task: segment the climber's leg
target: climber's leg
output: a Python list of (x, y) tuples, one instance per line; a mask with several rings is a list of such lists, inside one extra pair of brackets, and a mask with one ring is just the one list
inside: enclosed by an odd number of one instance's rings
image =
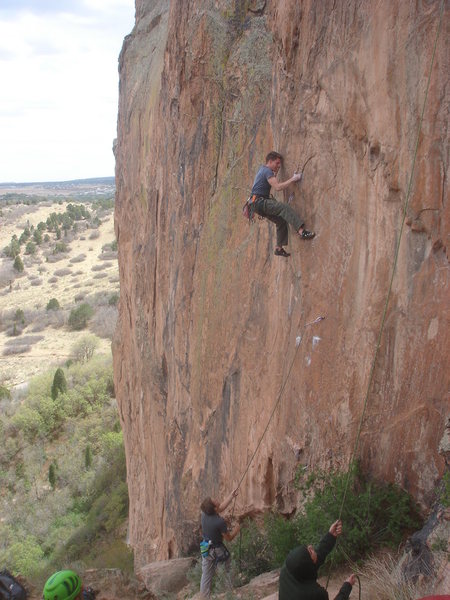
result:
[(207, 557), (202, 557), (202, 573), (200, 587), (200, 591), (205, 599), (209, 600), (211, 593), (212, 582), (216, 567), (215, 559), (209, 556)]

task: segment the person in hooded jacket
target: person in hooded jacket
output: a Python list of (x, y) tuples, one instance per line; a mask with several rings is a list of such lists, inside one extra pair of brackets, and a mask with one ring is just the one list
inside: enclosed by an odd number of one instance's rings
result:
[[(317, 583), (318, 570), (336, 544), (336, 539), (342, 532), (342, 522), (338, 520), (331, 525), (328, 532), (321, 540), (315, 549), (312, 545), (306, 546), (299, 546), (290, 551), (280, 572), (279, 585), (279, 600), (329, 600), (328, 592)], [(356, 579), (353, 573), (344, 583), (334, 600), (348, 600)]]

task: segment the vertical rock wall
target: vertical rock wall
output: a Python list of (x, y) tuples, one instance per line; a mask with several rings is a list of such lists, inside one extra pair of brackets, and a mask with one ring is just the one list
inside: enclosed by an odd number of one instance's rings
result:
[[(130, 500), (130, 536), (138, 564), (174, 556), (189, 548), (198, 518), (198, 505), (203, 496), (225, 494), (238, 482), (260, 440), (292, 361), (293, 366), (281, 401), (242, 486), (237, 511), (248, 505), (291, 512), (297, 503), (293, 480), (297, 468), (346, 468), (353, 449), (392, 269), (442, 2), (430, 0), (366, 2), (240, 0), (136, 0), (136, 27), (125, 41), (120, 60), (120, 98), (116, 155), (116, 221), (121, 283), (120, 315), (114, 343), (115, 379), (126, 446)], [(436, 448), (444, 427), (448, 384), (448, 221), (447, 193), (448, 153), (448, 2), (445, 6), (420, 139), (411, 195), (386, 322), (362, 430), (359, 454), (372, 475), (401, 484), (426, 505), (444, 464)], [(257, 168), (271, 148), (285, 155), (284, 178), (311, 156), (302, 185), (294, 188), (292, 204), (318, 236), (311, 243), (291, 237), (289, 261), (274, 256), (275, 227), (262, 220), (249, 227), (240, 214)], [(310, 325), (321, 314), (327, 319)]]

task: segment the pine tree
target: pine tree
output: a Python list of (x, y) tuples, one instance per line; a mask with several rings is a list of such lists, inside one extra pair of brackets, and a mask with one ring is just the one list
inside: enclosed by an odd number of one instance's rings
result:
[(86, 470), (89, 470), (91, 468), (92, 464), (92, 452), (91, 447), (89, 444), (86, 446), (84, 458), (85, 460), (85, 466)]
[(54, 491), (56, 484), (56, 471), (55, 464), (52, 462), (49, 467), (48, 475), (48, 479), (51, 486)]
[(64, 371), (60, 368), (58, 368), (55, 373), (51, 390), (51, 396), (53, 400), (57, 400), (56, 399), (59, 393), (65, 393), (67, 390), (67, 383), (65, 378)]

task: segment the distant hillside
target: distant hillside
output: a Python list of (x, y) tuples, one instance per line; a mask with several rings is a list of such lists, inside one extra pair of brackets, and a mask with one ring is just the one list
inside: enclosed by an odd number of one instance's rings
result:
[(25, 183), (11, 182), (0, 183), (0, 201), (13, 196), (17, 198), (19, 196), (50, 197), (81, 198), (87, 196), (112, 196), (115, 192), (115, 182), (114, 177), (100, 177), (66, 181), (46, 182), (29, 182)]

